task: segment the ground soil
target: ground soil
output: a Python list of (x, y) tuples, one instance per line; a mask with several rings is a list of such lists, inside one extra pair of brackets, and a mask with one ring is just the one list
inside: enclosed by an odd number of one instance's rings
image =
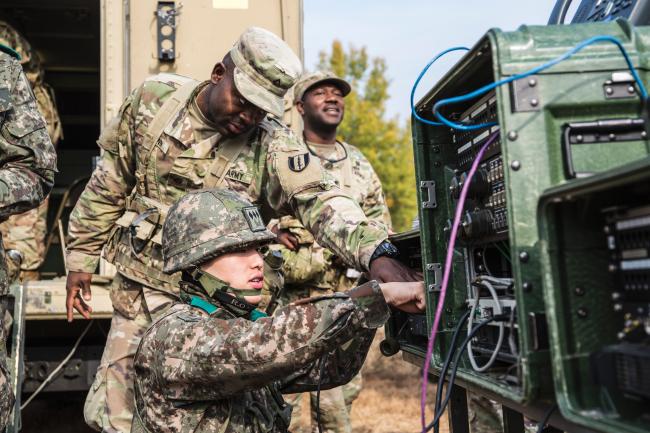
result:
[[(387, 358), (379, 353), (378, 344), (383, 340), (383, 331), (378, 333), (362, 370), (363, 378), (363, 390), (352, 406), (352, 421), (353, 433), (417, 433), (421, 431), (420, 416), (421, 368), (403, 361), (400, 354)], [(299, 433), (309, 432), (309, 419), (308, 398), (303, 398)], [(435, 393), (435, 384), (430, 384), (428, 390), (428, 409), (432, 407)], [(448, 433), (447, 418), (443, 416), (440, 433)], [(432, 419), (431, 411), (427, 409), (427, 421)]]

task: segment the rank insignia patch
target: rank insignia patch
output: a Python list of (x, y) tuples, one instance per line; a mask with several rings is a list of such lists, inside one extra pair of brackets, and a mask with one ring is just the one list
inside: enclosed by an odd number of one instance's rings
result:
[(295, 172), (300, 172), (304, 170), (308, 166), (310, 157), (309, 153), (306, 153), (298, 155), (288, 157), (288, 164), (290, 169)]
[(257, 207), (254, 206), (250, 207), (246, 207), (242, 209), (242, 211), (248, 223), (250, 228), (253, 232), (262, 231), (266, 229), (266, 227), (261, 216)]

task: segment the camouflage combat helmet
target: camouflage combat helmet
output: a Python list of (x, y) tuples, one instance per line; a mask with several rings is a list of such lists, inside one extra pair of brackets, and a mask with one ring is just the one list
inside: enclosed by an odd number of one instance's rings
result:
[(205, 189), (189, 193), (176, 202), (170, 209), (163, 227), (162, 246), (165, 272), (170, 273), (197, 268), (201, 264), (224, 253), (245, 249), (268, 243), (276, 237), (267, 229), (260, 215), (258, 208), (231, 191), (220, 189)]

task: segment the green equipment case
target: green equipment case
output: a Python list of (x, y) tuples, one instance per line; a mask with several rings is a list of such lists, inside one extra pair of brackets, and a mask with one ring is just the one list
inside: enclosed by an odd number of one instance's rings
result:
[(646, 432), (650, 430), (650, 157), (592, 177), (574, 181), (548, 190), (541, 198), (539, 218), (544, 285), (548, 322), (551, 336), (555, 386), (558, 404), (566, 418), (599, 431)]
[[(439, 370), (448, 353), (451, 333), (470, 302), (478, 295), (475, 321), (495, 314), (499, 303), (502, 314), (510, 313), (511, 321), (487, 326), (473, 342), (473, 354), (481, 365), (496, 351), (494, 363), (484, 371), (475, 371), (465, 353), (457, 374), (464, 381), (518, 403), (554, 400), (551, 359), (557, 359), (556, 330), (549, 338), (547, 323), (556, 323), (556, 311), (545, 308), (545, 296), (560, 288), (543, 288), (544, 249), (537, 216), (540, 197), (549, 188), (571, 182), (647, 157), (650, 152), (643, 113), (644, 104), (619, 49), (613, 44), (601, 42), (590, 46), (549, 69), (511, 83), (474, 100), (444, 107), (440, 112), (448, 118), (467, 123), (497, 122), (492, 128), (475, 131), (460, 131), (429, 125), (412, 118), (421, 234), (421, 258), (427, 287), (428, 305), (426, 316), (397, 314), (387, 327), (387, 343), (383, 346), (388, 355), (401, 348), (409, 360), (422, 361), (440, 292), (444, 260), (458, 196), (474, 158), (491, 133), (501, 132), (499, 138), (488, 148), (471, 185), (454, 254), (452, 272), (434, 352), (433, 368)], [(523, 26), (513, 33), (492, 29), (416, 104), (418, 115), (433, 121), (432, 106), (441, 99), (466, 94), (482, 86), (527, 71), (561, 55), (590, 37), (609, 34), (622, 42), (643, 82), (647, 79), (650, 29), (633, 27), (621, 20), (614, 22), (556, 26)], [(489, 276), (501, 282), (495, 291), (498, 302), (484, 289)]]

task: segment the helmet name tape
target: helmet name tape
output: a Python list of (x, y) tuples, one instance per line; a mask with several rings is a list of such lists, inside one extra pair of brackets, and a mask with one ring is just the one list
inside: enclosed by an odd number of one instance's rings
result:
[(253, 206), (251, 207), (246, 207), (242, 209), (243, 214), (250, 228), (253, 232), (262, 231), (266, 229), (266, 227), (261, 216), (257, 207)]

